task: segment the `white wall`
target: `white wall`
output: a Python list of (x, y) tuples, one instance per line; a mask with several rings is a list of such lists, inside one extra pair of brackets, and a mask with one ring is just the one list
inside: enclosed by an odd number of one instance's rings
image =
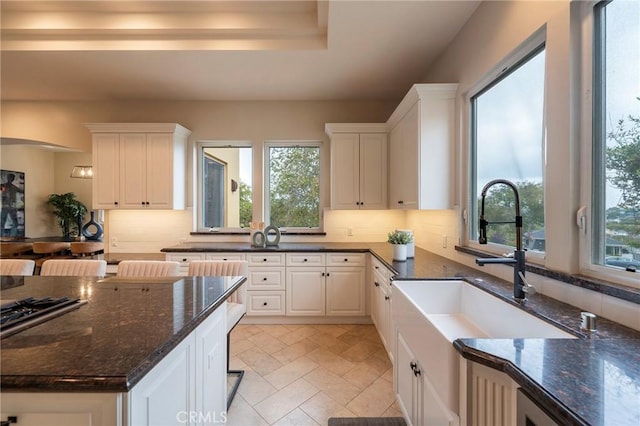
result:
[[(468, 120), (468, 92), (491, 72), (496, 65), (542, 27), (546, 32), (546, 88), (547, 144), (545, 181), (554, 183), (546, 185), (545, 200), (546, 213), (547, 257), (540, 260), (551, 269), (569, 273), (576, 273), (578, 269), (578, 246), (574, 215), (578, 207), (579, 186), (577, 157), (574, 153), (578, 148), (578, 137), (571, 129), (571, 77), (576, 71), (571, 68), (570, 31), (570, 1), (564, 0), (539, 2), (532, 1), (514, 2), (489, 1), (483, 2), (444, 53), (433, 65), (425, 77), (424, 82), (444, 82), (454, 81), (459, 83), (457, 107), (459, 121), (456, 154), (458, 160), (455, 186), (460, 210), (464, 208), (467, 195), (469, 130), (466, 124)], [(467, 229), (459, 225), (463, 219), (456, 209), (446, 214), (439, 212), (417, 212), (409, 216), (409, 221), (425, 224), (425, 235), (417, 235), (418, 245), (429, 249), (442, 248), (440, 243), (434, 245), (434, 235), (441, 235), (443, 226), (447, 233), (457, 229), (454, 240), (465, 242)], [(452, 250), (447, 250), (442, 253), (457, 260), (463, 259), (470, 256), (459, 254)]]

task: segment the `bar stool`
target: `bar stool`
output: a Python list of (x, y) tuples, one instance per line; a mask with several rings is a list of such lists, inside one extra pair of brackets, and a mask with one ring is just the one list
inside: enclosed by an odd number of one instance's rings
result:
[(21, 242), (0, 242), (0, 256), (4, 258), (7, 257), (18, 257), (22, 255), (29, 254), (32, 252), (33, 243)]
[(41, 256), (36, 259), (36, 274), (39, 274), (43, 262), (47, 260), (56, 258), (60, 259), (69, 258), (70, 242), (33, 242), (33, 253)]
[(96, 255), (104, 253), (104, 243), (97, 241), (86, 241), (82, 242), (70, 242), (70, 248), (71, 254), (75, 257), (92, 257)]

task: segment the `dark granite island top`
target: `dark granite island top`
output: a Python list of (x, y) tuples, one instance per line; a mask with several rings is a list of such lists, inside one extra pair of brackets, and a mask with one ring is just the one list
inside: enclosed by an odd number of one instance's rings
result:
[(1, 300), (31, 297), (72, 297), (89, 301), (77, 309), (3, 339), (0, 343), (0, 386), (3, 391), (29, 392), (34, 391), (57, 392), (127, 392), (167, 354), (225, 301), (247, 279), (243, 277), (179, 277), (154, 279), (65, 277), (1, 277), (2, 283)]

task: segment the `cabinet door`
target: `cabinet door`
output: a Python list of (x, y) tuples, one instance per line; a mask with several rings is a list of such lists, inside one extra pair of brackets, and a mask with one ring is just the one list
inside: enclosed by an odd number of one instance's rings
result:
[(292, 316), (321, 316), (325, 315), (325, 269), (321, 267), (292, 267), (287, 268), (286, 291), (286, 314)]
[(349, 316), (366, 315), (364, 268), (356, 267), (328, 267), (326, 270), (326, 315), (331, 316)]
[(360, 165), (359, 152), (359, 133), (338, 133), (332, 136), (331, 145), (331, 209), (359, 209), (360, 205), (360, 186), (359, 169)]
[(93, 164), (92, 195), (92, 204), (94, 209), (115, 209), (119, 207), (119, 177), (120, 170), (119, 155), (120, 143), (118, 134), (100, 133), (93, 135), (93, 151), (92, 156)]
[[(129, 425), (165, 425), (174, 424), (182, 420), (181, 424), (194, 424), (189, 421), (188, 413), (196, 411), (195, 398), (195, 350), (194, 346), (195, 336), (190, 334), (138, 383), (133, 388), (129, 394)], [(176, 419), (177, 413), (187, 413), (184, 419)]]
[(359, 200), (361, 209), (387, 209), (387, 135), (383, 133), (360, 134), (360, 150), (359, 154), (360, 184), (359, 191), (360, 195)]
[(196, 402), (197, 411), (203, 414), (205, 423), (210, 424), (221, 422), (221, 414), (226, 411), (227, 390), (226, 357), (227, 348), (226, 331), (226, 311), (225, 306), (221, 306), (206, 319), (196, 330)]
[(122, 425), (121, 419), (118, 415), (118, 407), (122, 405), (122, 394), (110, 393), (74, 393), (22, 392), (8, 392), (2, 391), (2, 409), (0, 413), (0, 420), (6, 420), (9, 415), (17, 418), (16, 426), (97, 426)]
[(379, 321), (380, 313), (380, 305), (379, 300), (381, 292), (379, 280), (377, 276), (378, 274), (373, 273), (373, 279), (370, 290), (370, 307), (371, 317), (374, 324), (378, 332), (382, 336), (382, 332), (380, 326), (380, 319)]
[(146, 134), (142, 133), (122, 133), (120, 137), (120, 208), (127, 209), (137, 209), (146, 208)]
[(400, 333), (397, 334), (396, 360), (394, 367), (394, 382), (396, 397), (401, 410), (406, 420), (408, 420), (409, 426), (414, 425), (419, 425), (418, 418), (418, 407), (419, 403), (417, 393), (416, 378), (413, 370), (416, 360), (409, 346)]
[(174, 188), (173, 161), (173, 135), (165, 133), (149, 133), (146, 137), (146, 174), (145, 178), (146, 184), (146, 206), (155, 209), (172, 209), (174, 205), (173, 200), (174, 192), (179, 191), (184, 192), (186, 188)]
[[(416, 209), (418, 205), (418, 162), (419, 124), (419, 103), (415, 103), (413, 106), (391, 131), (390, 138), (390, 209)], [(432, 185), (445, 184), (433, 181)]]

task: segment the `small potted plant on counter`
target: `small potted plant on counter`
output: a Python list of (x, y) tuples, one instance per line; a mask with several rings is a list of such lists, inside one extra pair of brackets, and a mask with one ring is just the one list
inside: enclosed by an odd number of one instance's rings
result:
[(412, 237), (409, 233), (401, 231), (396, 230), (388, 234), (388, 242), (392, 244), (393, 256), (393, 261), (406, 261), (407, 257), (407, 245), (412, 241)]

